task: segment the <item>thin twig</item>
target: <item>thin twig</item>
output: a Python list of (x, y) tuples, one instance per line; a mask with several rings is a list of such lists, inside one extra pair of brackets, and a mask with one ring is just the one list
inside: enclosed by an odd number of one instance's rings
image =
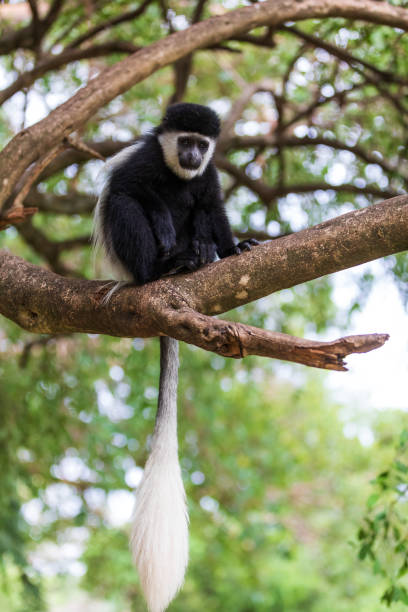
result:
[(0, 231), (6, 229), (10, 226), (18, 225), (37, 212), (38, 212), (38, 207), (20, 207), (17, 209), (11, 209), (6, 212), (0, 219)]
[(36, 163), (31, 166), (23, 176), (20, 184), (18, 194), (15, 198), (12, 206), (12, 210), (17, 210), (23, 206), (25, 199), (33, 184), (35, 183), (36, 179), (54, 158), (66, 148), (66, 143), (59, 143), (39, 159)]
[(17, 210), (22, 207), (25, 199), (32, 186), (35, 182), (37, 178), (50, 162), (61, 152), (66, 148), (66, 143), (60, 143), (55, 146), (47, 153), (42, 156), (37, 162), (30, 167), (24, 175), (23, 175), (18, 194), (15, 198), (12, 206), (12, 210)]
[(95, 36), (101, 32), (114, 26), (124, 22), (136, 19), (143, 14), (152, 1), (153, 0), (144, 0), (144, 2), (136, 9), (120, 15), (95, 26), (82, 35), (77, 38), (67, 46), (67, 49), (71, 49), (80, 46), (84, 42)]
[(87, 144), (81, 140), (76, 135), (72, 135), (67, 138), (67, 140), (71, 146), (81, 152), (89, 154), (92, 158), (96, 158), (105, 161), (106, 159), (104, 156), (94, 149), (93, 149)]
[(66, 338), (70, 336), (70, 334), (61, 334), (57, 335), (42, 336), (26, 343), (25, 344), (22, 352), (19, 359), (19, 366), (24, 369), (27, 365), (32, 351), (35, 347), (44, 347), (51, 343), (54, 343), (61, 339)]

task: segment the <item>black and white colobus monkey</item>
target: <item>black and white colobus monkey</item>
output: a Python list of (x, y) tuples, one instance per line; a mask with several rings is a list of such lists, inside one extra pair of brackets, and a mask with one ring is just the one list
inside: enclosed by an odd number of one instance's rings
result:
[[(201, 105), (181, 103), (169, 107), (160, 125), (136, 144), (123, 150), (109, 164), (109, 176), (97, 204), (94, 231), (95, 242), (104, 248), (107, 258), (122, 280), (143, 284), (174, 272), (193, 270), (214, 260), (217, 255), (221, 258), (250, 249), (257, 241), (252, 239), (235, 244), (223, 204), (219, 180), (212, 159), (220, 126), (219, 117), (209, 108)], [(161, 341), (159, 401), (151, 450), (137, 494), (131, 540), (132, 554), (138, 569), (142, 587), (150, 612), (163, 612), (182, 585), (188, 560), (188, 517), (178, 457), (177, 420), (178, 342), (164, 336)]]

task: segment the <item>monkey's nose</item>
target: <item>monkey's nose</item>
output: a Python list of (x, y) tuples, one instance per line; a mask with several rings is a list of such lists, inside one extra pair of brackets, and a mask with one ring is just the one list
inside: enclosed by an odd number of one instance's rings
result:
[(199, 168), (201, 163), (201, 157), (199, 154), (192, 152), (188, 152), (180, 158), (180, 162), (181, 166), (187, 169), (189, 169), (194, 170)]
[(200, 156), (195, 153), (191, 152), (190, 154), (189, 152), (188, 158), (187, 160), (189, 165), (192, 169), (196, 169), (200, 166), (201, 160)]

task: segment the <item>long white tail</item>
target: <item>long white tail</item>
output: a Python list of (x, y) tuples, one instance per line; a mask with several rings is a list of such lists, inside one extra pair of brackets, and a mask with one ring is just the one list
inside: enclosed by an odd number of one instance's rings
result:
[(163, 612), (177, 593), (182, 585), (188, 561), (188, 517), (185, 494), (178, 457), (177, 428), (178, 341), (171, 338), (160, 337), (160, 382), (158, 406), (151, 453), (146, 464), (142, 481), (138, 488), (131, 537), (131, 546), (133, 558), (138, 570), (144, 595), (150, 612)]

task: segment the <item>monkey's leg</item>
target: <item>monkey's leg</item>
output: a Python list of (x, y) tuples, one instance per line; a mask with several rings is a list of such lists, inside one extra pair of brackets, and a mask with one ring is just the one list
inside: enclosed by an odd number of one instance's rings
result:
[(107, 222), (110, 229), (114, 251), (121, 262), (132, 274), (136, 282), (143, 284), (158, 277), (156, 267), (158, 252), (155, 238), (149, 222), (140, 203), (125, 194), (110, 194), (107, 210)]

